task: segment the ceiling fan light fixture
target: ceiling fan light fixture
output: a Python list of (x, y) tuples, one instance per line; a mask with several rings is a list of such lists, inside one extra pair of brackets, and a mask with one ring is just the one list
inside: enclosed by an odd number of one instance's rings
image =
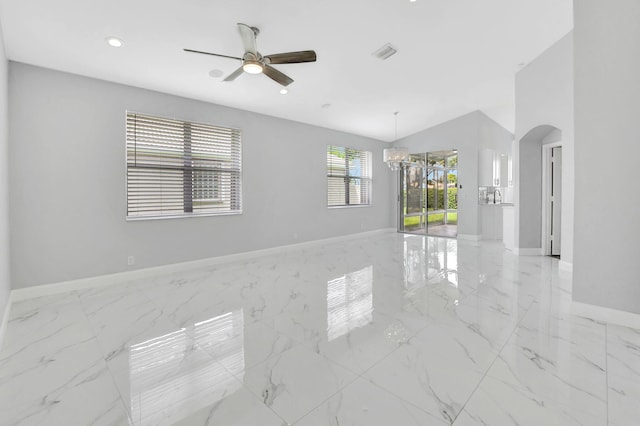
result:
[(245, 61), (243, 65), (243, 70), (248, 73), (251, 74), (259, 74), (263, 72), (263, 66), (260, 62), (256, 61)]
[(226, 82), (231, 82), (244, 73), (253, 74), (262, 74), (284, 87), (289, 85), (295, 81), (279, 70), (271, 66), (271, 64), (291, 64), (313, 62), (317, 60), (316, 52), (312, 50), (278, 53), (264, 56), (257, 51), (256, 40), (259, 30), (242, 23), (238, 23), (238, 28), (244, 48), (244, 53), (242, 57), (238, 57), (203, 51), (183, 48), (184, 51), (193, 53), (210, 55), (220, 57), (242, 61), (240, 66), (234, 71), (221, 81)]

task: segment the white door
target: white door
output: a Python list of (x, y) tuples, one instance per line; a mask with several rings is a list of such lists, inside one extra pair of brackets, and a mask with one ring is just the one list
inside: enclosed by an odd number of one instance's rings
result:
[(559, 256), (561, 252), (561, 216), (562, 176), (562, 147), (554, 147), (551, 151), (551, 195), (550, 199), (551, 203), (551, 214), (550, 233), (551, 255), (555, 255)]

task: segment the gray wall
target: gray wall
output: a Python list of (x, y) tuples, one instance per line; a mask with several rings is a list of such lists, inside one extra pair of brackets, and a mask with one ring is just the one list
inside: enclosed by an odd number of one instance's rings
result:
[[(414, 134), (399, 140), (394, 145), (408, 147), (411, 153), (457, 149), (459, 157), (458, 162), (458, 182), (462, 187), (459, 191), (458, 211), (458, 235), (481, 235), (478, 201), (478, 155), (479, 149), (484, 148), (498, 149), (502, 151), (508, 151), (513, 140), (513, 135), (479, 110), (471, 113)], [(393, 186), (392, 199), (396, 199), (397, 187)], [(396, 203), (394, 202), (393, 216), (397, 215)]]
[(4, 313), (11, 287), (10, 282), (10, 239), (9, 232), (10, 228), (9, 219), (9, 191), (8, 130), (8, 66), (5, 54), (3, 37), (2, 36), (2, 30), (0, 27), (0, 321)]
[[(575, 26), (574, 34), (575, 60), (575, 173), (576, 177), (575, 198), (575, 244), (573, 298), (577, 301), (636, 313), (640, 313), (640, 267), (638, 244), (640, 240), (640, 194), (637, 174), (640, 155), (640, 27), (640, 0), (603, 1), (599, 0), (580, 0), (574, 2)], [(611, 174), (603, 176), (602, 172)]]
[[(383, 142), (326, 129), (164, 94), (11, 62), (9, 82), (10, 122), (10, 145), (12, 277), (15, 288), (62, 281), (259, 249), (383, 228), (392, 226), (389, 205), (391, 175), (382, 161)], [(243, 129), (243, 215), (125, 222), (125, 114), (127, 110), (210, 123)], [(330, 209), (326, 207), (326, 144), (335, 144), (373, 151), (373, 207)], [(128, 255), (135, 255), (135, 266), (127, 267)], [(214, 84), (202, 90), (216, 90)]]
[(515, 245), (519, 248), (541, 248), (542, 188), (542, 144), (553, 141), (548, 134), (552, 127), (559, 129), (562, 135), (563, 156), (562, 173), (562, 215), (561, 219), (562, 239), (562, 260), (571, 264), (573, 257), (574, 175), (573, 50), (573, 34), (569, 33), (516, 74), (516, 113), (514, 167), (514, 175), (516, 180), (515, 203)]

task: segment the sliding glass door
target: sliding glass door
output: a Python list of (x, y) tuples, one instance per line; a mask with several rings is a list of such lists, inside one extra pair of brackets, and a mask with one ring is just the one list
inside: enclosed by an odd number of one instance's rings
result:
[(457, 164), (457, 151), (452, 150), (419, 154), (412, 154), (408, 163), (403, 164), (400, 170), (400, 211), (398, 228), (400, 232), (417, 233), (449, 237), (457, 237), (458, 210), (457, 205), (458, 194), (457, 177), (458, 173)]
[(399, 229), (402, 232), (419, 233), (425, 233), (426, 229), (425, 200), (425, 193), (424, 189), (425, 181), (425, 166), (419, 163), (406, 163), (401, 166), (400, 171), (400, 192), (401, 196), (400, 203), (400, 218)]
[(458, 213), (457, 204), (458, 196), (457, 177), (458, 173), (457, 166), (457, 151), (427, 152), (427, 209), (428, 213), (427, 224), (427, 234), (453, 237), (457, 236), (457, 227)]

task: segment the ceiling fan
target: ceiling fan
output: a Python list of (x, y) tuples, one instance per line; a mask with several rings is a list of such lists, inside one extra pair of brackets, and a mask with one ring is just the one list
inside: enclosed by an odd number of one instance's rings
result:
[(245, 52), (243, 57), (237, 57), (189, 49), (183, 51), (240, 60), (242, 64), (239, 68), (226, 77), (223, 81), (233, 81), (244, 72), (252, 74), (263, 74), (285, 87), (295, 81), (275, 68), (270, 65), (275, 64), (286, 64), (310, 62), (316, 62), (316, 53), (312, 50), (282, 53), (262, 56), (257, 50), (256, 38), (260, 32), (258, 28), (249, 26), (242, 23), (238, 23), (238, 29), (241, 37)]

